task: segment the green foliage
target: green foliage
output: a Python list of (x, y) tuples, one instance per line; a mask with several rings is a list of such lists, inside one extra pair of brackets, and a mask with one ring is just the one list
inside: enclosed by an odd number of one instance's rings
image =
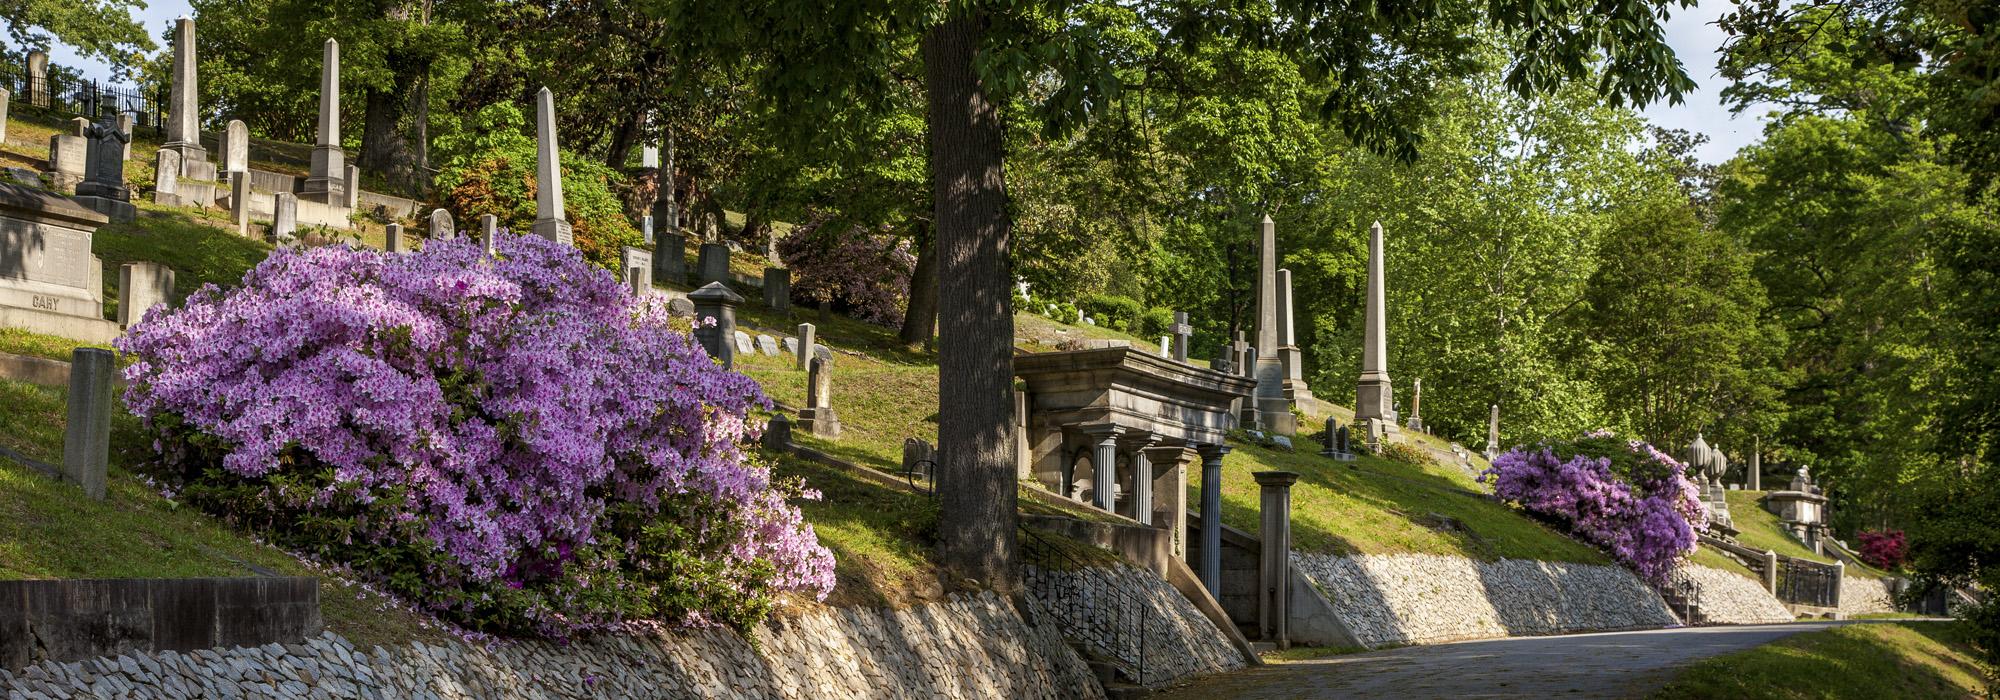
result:
[(1148, 309), (1139, 317), (1137, 327), (1133, 329), (1135, 333), (1147, 337), (1163, 335), (1170, 335), (1174, 320), (1174, 310), (1156, 307)]
[[(445, 143), (454, 154), (437, 176), (435, 186), (462, 222), (471, 222), (488, 213), (497, 216), (501, 227), (521, 233), (529, 232), (537, 214), (536, 148), (533, 140), (524, 135), (523, 115), (510, 104), (501, 104), (489, 107), (479, 114), (480, 127), (461, 139)], [(622, 263), (622, 248), (642, 244), (642, 236), (626, 219), (614, 189), (624, 176), (604, 166), (567, 151), (562, 153), (564, 209), (572, 225), (576, 246), (596, 265), (618, 271)]]
[(1097, 321), (1098, 325), (1119, 330), (1137, 330), (1135, 322), (1140, 319), (1144, 306), (1138, 301), (1129, 297), (1105, 294), (1087, 296), (1078, 303), (1079, 307)]
[(145, 3), (139, 0), (0, 0), (0, 17), (6, 18), (6, 36), (12, 46), (0, 51), (11, 61), (24, 60), (28, 49), (48, 50), (54, 41), (74, 48), (84, 57), (102, 59), (111, 64), (114, 74), (123, 77), (144, 60), (143, 54), (155, 48), (141, 24), (131, 16), (132, 9), (144, 9)]

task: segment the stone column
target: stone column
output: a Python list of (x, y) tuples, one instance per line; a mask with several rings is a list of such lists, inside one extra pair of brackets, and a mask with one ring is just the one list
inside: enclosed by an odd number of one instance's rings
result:
[(1753, 449), (1746, 476), (1746, 490), (1761, 491), (1761, 435), (1753, 438)]
[(1309, 386), (1303, 378), (1303, 359), (1302, 352), (1296, 341), (1296, 332), (1292, 272), (1282, 268), (1278, 273), (1278, 357), (1283, 370), (1281, 386), (1282, 394), (1289, 404), (1295, 406), (1302, 400), (1310, 400), (1312, 396)]
[(230, 184), (232, 210), (230, 214), (238, 236), (248, 236), (252, 192), (249, 181), (250, 177), (234, 177)]
[(1132, 517), (1141, 524), (1150, 526), (1154, 524), (1154, 476), (1148, 451), (1162, 439), (1158, 435), (1144, 433), (1136, 436), (1131, 449), (1131, 467), (1133, 475)]
[(1155, 470), (1153, 491), (1158, 502), (1154, 510), (1163, 514), (1164, 522), (1155, 522), (1170, 531), (1171, 550), (1173, 558), (1185, 560), (1186, 555), (1186, 523), (1187, 517), (1186, 486), (1188, 462), (1199, 459), (1198, 453), (1194, 449), (1184, 446), (1152, 447), (1149, 461)]
[(1774, 550), (1767, 550), (1764, 554), (1763, 559), (1764, 563), (1763, 580), (1767, 592), (1774, 596), (1777, 594), (1777, 581), (1779, 561), (1778, 556)]
[(1490, 411), (1486, 449), (1486, 456), (1489, 461), (1498, 456), (1500, 451), (1499, 444), (1499, 432), (1500, 410), (1497, 403), (1490, 406)]
[(273, 221), (270, 233), (271, 241), (276, 244), (289, 245), (296, 240), (297, 202), (296, 196), (288, 192), (281, 192), (274, 195)]
[[(734, 350), (733, 337), (735, 330), (734, 309), (743, 302), (743, 298), (721, 283), (710, 283), (690, 293), (688, 297), (696, 306), (695, 335), (710, 356), (721, 361), (725, 368), (733, 368)], [(715, 320), (712, 325), (706, 322), (709, 318)]]
[(1377, 221), (1370, 229), (1370, 240), (1365, 315), (1362, 371), (1358, 381), (1358, 397), (1355, 409), (1354, 423), (1368, 427), (1372, 442), (1378, 431), (1387, 435), (1396, 434), (1398, 422), (1394, 406), (1392, 381), (1388, 370), (1386, 344), (1386, 315), (1383, 228)]
[(1290, 526), (1290, 501), (1289, 490), (1299, 477), (1298, 473), (1281, 471), (1255, 472), (1254, 477), (1260, 486), (1260, 555), (1259, 627), (1263, 640), (1275, 642), (1281, 650), (1289, 647), (1287, 628), (1290, 595), (1289, 554), (1291, 549)]
[(30, 104), (39, 107), (47, 107), (49, 103), (49, 85), (47, 81), (47, 75), (48, 53), (37, 50), (29, 52), (26, 59), (28, 89)]
[(161, 148), (176, 151), (183, 161), (207, 161), (207, 152), (200, 142), (195, 27), (193, 19), (182, 17), (176, 20), (174, 39), (174, 51), (166, 139)]
[(385, 226), (385, 240), (384, 251), (391, 253), (400, 253), (405, 251), (402, 238), (402, 225), (394, 223), (390, 223)]
[(351, 210), (359, 207), (360, 181), (360, 171), (356, 165), (348, 164), (344, 171), (344, 183), (343, 187), (344, 195), (342, 205)]
[(1123, 427), (1108, 423), (1082, 426), (1080, 429), (1092, 442), (1093, 484), (1093, 504), (1103, 511), (1115, 513), (1116, 469), (1117, 447), (1118, 438), (1124, 431)]
[(1205, 588), (1219, 600), (1222, 596), (1220, 589), (1221, 549), (1221, 489), (1223, 458), (1232, 449), (1223, 443), (1197, 446), (1203, 461), (1201, 499), (1201, 559), (1198, 573)]
[(329, 38), (323, 43), (323, 63), (321, 80), (317, 143), (312, 153), (309, 175), (304, 182), (301, 193), (306, 199), (333, 206), (341, 206), (346, 202), (345, 159), (341, 146), (339, 77), (340, 73), (339, 45), (336, 40)]
[(797, 345), (796, 354), (798, 369), (803, 372), (808, 370), (810, 361), (814, 356), (813, 347), (815, 342), (816, 328), (812, 323), (801, 323), (797, 328)]
[(61, 475), (64, 481), (78, 485), (88, 497), (97, 500), (105, 499), (111, 413), (114, 405), (113, 378), (117, 371), (114, 353), (100, 348), (76, 348), (72, 353)]
[(155, 306), (169, 303), (174, 290), (174, 271), (169, 267), (153, 262), (124, 263), (120, 269), (120, 299), (118, 313), (121, 327), (129, 328), (143, 319), (145, 313)]
[(1274, 221), (1267, 215), (1262, 218), (1259, 229), (1257, 293), (1256, 358), (1260, 360), (1266, 357), (1275, 358), (1280, 341), (1277, 262)]
[(767, 308), (780, 312), (788, 312), (791, 306), (790, 297), (790, 280), (789, 269), (776, 267), (766, 267), (763, 274), (763, 290), (764, 302)]
[[(537, 128), (537, 217), (532, 226), (533, 233), (546, 239), (566, 245), (574, 245), (572, 227), (566, 219), (561, 179), (560, 158), (552, 92), (544, 86), (537, 94), (536, 108)], [(732, 298), (737, 295), (724, 289)], [(725, 335), (722, 344), (728, 344)]]

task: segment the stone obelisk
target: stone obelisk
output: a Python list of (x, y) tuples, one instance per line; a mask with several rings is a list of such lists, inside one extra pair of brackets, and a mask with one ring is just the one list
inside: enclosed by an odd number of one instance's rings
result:
[(339, 77), (340, 73), (339, 46), (337, 40), (329, 38), (324, 44), (317, 142), (311, 157), (311, 168), (302, 190), (302, 198), (340, 207), (346, 203), (344, 153), (341, 148)]
[(1365, 426), (1370, 444), (1378, 444), (1384, 439), (1399, 433), (1393, 395), (1393, 387), (1387, 364), (1386, 314), (1383, 229), (1378, 221), (1370, 228), (1370, 239), (1362, 369), (1358, 382), (1358, 395), (1355, 407), (1355, 423)]
[(160, 148), (178, 153), (181, 161), (206, 161), (207, 153), (200, 140), (200, 117), (198, 105), (197, 66), (194, 20), (182, 16), (176, 20), (174, 39), (174, 51), (168, 120), (166, 126), (166, 141)]
[(1499, 432), (1500, 410), (1497, 404), (1491, 404), (1485, 455), (1489, 461), (1499, 456)]
[(1281, 268), (1278, 272), (1277, 287), (1278, 309), (1277, 313), (1278, 335), (1277, 354), (1283, 368), (1282, 392), (1289, 404), (1296, 406), (1300, 401), (1312, 399), (1312, 395), (1308, 385), (1303, 378), (1302, 353), (1296, 342), (1296, 329), (1294, 300), (1291, 270)]
[(1254, 399), (1259, 421), (1265, 430), (1278, 435), (1293, 436), (1297, 433), (1296, 419), (1290, 411), (1291, 404), (1284, 392), (1286, 370), (1279, 354), (1281, 335), (1278, 274), (1274, 223), (1268, 215), (1260, 221), (1258, 292), (1258, 315), (1256, 343), (1249, 361), (1254, 362), (1255, 394)]
[(536, 112), (537, 126), (537, 217), (532, 226), (533, 234), (566, 245), (574, 245), (572, 228), (565, 215), (555, 118), (552, 92), (544, 86), (537, 94)]

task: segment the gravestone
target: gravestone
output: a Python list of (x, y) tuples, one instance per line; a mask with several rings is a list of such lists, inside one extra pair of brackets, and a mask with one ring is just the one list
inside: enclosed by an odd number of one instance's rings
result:
[(748, 355), (755, 352), (755, 346), (753, 337), (745, 331), (738, 330), (733, 333), (733, 338), (735, 345), (735, 350), (738, 355)]
[(146, 312), (155, 306), (169, 303), (174, 289), (175, 278), (173, 269), (154, 262), (123, 263), (120, 269), (120, 296), (118, 312), (120, 326), (127, 328), (142, 320)]
[(642, 233), (644, 245), (651, 246), (656, 245), (656, 234), (654, 226), (654, 218), (649, 214), (642, 216), (640, 220), (640, 228)]
[(130, 202), (130, 192), (124, 183), (124, 158), (131, 137), (120, 129), (108, 115), (100, 124), (88, 126), (86, 133), (88, 154), (84, 179), (76, 187), (76, 201), (86, 207), (103, 214), (112, 222), (129, 222), (136, 218), (137, 210)]
[(323, 61), (321, 73), (317, 141), (312, 153), (309, 173), (300, 191), (307, 200), (340, 207), (346, 202), (345, 155), (341, 147), (340, 104), (340, 54), (338, 41), (330, 37), (323, 42)]
[(1497, 403), (1491, 405), (1485, 454), (1486, 458), (1490, 461), (1498, 456), (1500, 452), (1499, 441), (1499, 432), (1500, 410)]
[(537, 133), (537, 217), (531, 227), (535, 235), (569, 246), (574, 246), (572, 226), (566, 219), (561, 178), (558, 141), (552, 93), (546, 86), (537, 92), (536, 107)]
[(1335, 417), (1330, 416), (1325, 419), (1323, 432), (1321, 436), (1323, 447), (1321, 454), (1325, 456), (1333, 456), (1337, 451), (1337, 443), (1336, 439), (1339, 423)]
[(116, 113), (116, 127), (124, 137), (121, 161), (129, 161), (131, 157), (131, 144), (135, 122), (135, 117), (133, 113), (128, 111), (121, 111)]
[(1338, 430), (1336, 435), (1338, 446), (1338, 450), (1335, 458), (1344, 461), (1352, 461), (1354, 457), (1351, 440), (1350, 426), (1343, 425)]
[(642, 248), (627, 246), (623, 248), (622, 262), (626, 281), (634, 296), (642, 296), (653, 293), (653, 285), (651, 252)]
[(47, 78), (47, 67), (49, 56), (45, 51), (35, 50), (28, 53), (26, 60), (29, 103), (38, 107), (48, 107), (50, 90)]
[(448, 240), (455, 237), (457, 229), (452, 215), (446, 210), (442, 208), (435, 208), (428, 217), (428, 238), (432, 240)]
[(769, 421), (761, 438), (761, 444), (764, 449), (775, 451), (784, 451), (790, 448), (791, 440), (791, 422), (783, 413), (777, 413)]
[(1417, 432), (1424, 432), (1424, 428), (1420, 413), (1422, 392), (1421, 378), (1413, 379), (1410, 416), (1407, 422), (1407, 428)]
[(351, 210), (358, 208), (359, 203), (360, 185), (360, 171), (357, 165), (350, 164), (345, 167), (344, 174), (344, 196), (342, 205)]
[(686, 237), (675, 231), (668, 231), (657, 236), (654, 258), (654, 278), (675, 285), (685, 284), (687, 279), (686, 260)]
[(385, 226), (385, 240), (384, 251), (391, 253), (403, 253), (405, 249), (401, 224), (391, 223)]
[(808, 370), (812, 356), (811, 350), (814, 346), (816, 327), (810, 323), (801, 323), (797, 328), (796, 352), (798, 369), (803, 372)]
[(1295, 336), (1296, 326), (1292, 271), (1281, 268), (1278, 272), (1278, 357), (1284, 372), (1280, 386), (1283, 396), (1291, 407), (1312, 398), (1311, 390), (1303, 377), (1303, 356)]
[(72, 351), (61, 473), (63, 481), (77, 485), (91, 499), (104, 500), (106, 492), (111, 415), (114, 408), (113, 378), (117, 372), (115, 356), (111, 351), (99, 348), (77, 348)]
[(936, 460), (936, 450), (931, 444), (921, 438), (911, 437), (904, 441), (902, 449), (902, 471), (906, 474), (933, 474)]
[(0, 183), (0, 326), (60, 336), (87, 343), (107, 343), (118, 336), (118, 325), (102, 318), (102, 265), (92, 254), (93, 234), (108, 218), (67, 199), (38, 189)]
[(12, 95), (11, 91), (3, 87), (0, 87), (0, 146), (5, 144), (7, 128), (8, 112)]
[(1219, 372), (1226, 374), (1233, 374), (1233, 366), (1229, 351), (1225, 350), (1218, 353), (1217, 356), (1210, 361), (1210, 369)]
[(289, 192), (279, 192), (274, 197), (274, 208), (273, 221), (269, 235), (271, 243), (290, 246), (296, 242), (297, 214), (297, 197)]
[(770, 357), (776, 357), (779, 353), (779, 348), (776, 339), (771, 336), (764, 334), (760, 334), (756, 336), (756, 342), (758, 350), (764, 355)]
[(1163, 335), (1159, 340), (1159, 345), (1158, 354), (1164, 358), (1171, 358), (1171, 337)]
[(796, 355), (798, 352), (799, 343), (797, 338), (793, 337), (785, 337), (780, 342), (784, 354), (791, 355)]
[(727, 282), (730, 278), (730, 252), (726, 244), (716, 241), (710, 241), (700, 244), (698, 256), (698, 280), (702, 285), (714, 282)]
[(669, 298), (668, 305), (668, 310), (670, 315), (676, 317), (691, 317), (695, 315), (695, 307), (692, 301), (683, 296)]
[(1172, 345), (1172, 359), (1181, 362), (1188, 362), (1193, 327), (1188, 323), (1188, 314), (1184, 312), (1175, 312), (1173, 325), (1168, 329), (1173, 340)]
[(837, 439), (841, 430), (837, 415), (830, 403), (831, 365), (826, 359), (814, 357), (810, 365), (808, 378), (807, 407), (800, 411), (800, 425), (814, 436), (830, 439)]
[(223, 154), (222, 161), (223, 171), (233, 178), (239, 173), (247, 173), (249, 169), (248, 156), (248, 141), (247, 126), (242, 120), (232, 119), (227, 124), (224, 132), (222, 148)]
[(1257, 335), (1254, 356), (1248, 359), (1255, 364), (1251, 376), (1258, 382), (1253, 397), (1247, 402), (1255, 408), (1258, 425), (1276, 435), (1291, 437), (1297, 432), (1296, 418), (1290, 412), (1292, 404), (1287, 398), (1286, 387), (1287, 372), (1281, 352), (1288, 323), (1281, 319), (1289, 311), (1281, 306), (1280, 287), (1290, 276), (1278, 270), (1274, 223), (1267, 214), (1260, 223)]
[(823, 344), (813, 344), (813, 357), (817, 359), (822, 360), (830, 364), (834, 362), (834, 356), (830, 348)]
[(765, 305), (772, 310), (780, 312), (789, 312), (791, 307), (790, 288), (790, 269), (775, 267), (766, 267), (763, 276), (763, 293)]
[(1380, 222), (1371, 225), (1366, 298), (1364, 316), (1364, 344), (1361, 374), (1357, 382), (1358, 399), (1355, 408), (1354, 423), (1367, 426), (1371, 443), (1392, 438), (1398, 432), (1392, 381), (1387, 366), (1386, 317), (1384, 253), (1384, 236)]
[(176, 20), (169, 105), (166, 108), (166, 141), (160, 148), (176, 151), (182, 162), (207, 160), (207, 150), (201, 143), (199, 127), (200, 112), (198, 105), (197, 65), (195, 27), (192, 19), (181, 17)]
[(73, 121), (81, 123), (81, 128), (72, 127), (68, 132), (50, 136), (48, 166), (57, 190), (67, 193), (72, 192), (85, 176), (88, 166), (88, 141), (84, 133), (88, 128), (88, 121), (80, 118)]
[(1284, 471), (1253, 472), (1253, 477), (1260, 487), (1259, 528), (1260, 580), (1279, 584), (1264, 586), (1258, 595), (1259, 630), (1264, 641), (1275, 643), (1279, 649), (1289, 648), (1288, 623), (1291, 613), (1290, 599), (1291, 561), (1291, 505), (1290, 490), (1300, 477), (1299, 473)]
[(732, 341), (735, 333), (735, 308), (742, 303), (743, 298), (718, 281), (703, 286), (687, 295), (695, 307), (695, 335), (710, 356), (721, 361), (724, 367), (733, 369), (735, 345)]
[(248, 236), (250, 218), (252, 189), (250, 183), (250, 177), (232, 178), (230, 185), (231, 197), (231, 219), (238, 236)]
[(161, 149), (156, 154), (154, 203), (166, 206), (184, 206), (178, 194), (178, 184), (180, 168), (180, 155), (176, 151)]

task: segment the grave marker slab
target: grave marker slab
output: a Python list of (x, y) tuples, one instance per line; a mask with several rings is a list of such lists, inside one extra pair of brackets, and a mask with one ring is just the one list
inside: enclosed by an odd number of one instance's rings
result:
[(800, 425), (815, 436), (830, 439), (838, 439), (841, 429), (839, 421), (830, 401), (831, 365), (827, 360), (815, 357), (809, 367), (807, 399), (807, 407), (800, 411)]
[(99, 348), (76, 348), (72, 353), (66, 422), (61, 470), (63, 481), (78, 485), (90, 499), (103, 501), (106, 491), (111, 415), (114, 406), (113, 379), (117, 371), (115, 357), (111, 351)]
[(759, 351), (766, 356), (774, 357), (778, 355), (779, 351), (777, 341), (771, 336), (764, 334), (760, 334), (756, 336), (756, 344)]
[(107, 343), (120, 333), (115, 323), (103, 320), (101, 266), (91, 252), (95, 230), (109, 219), (70, 200), (41, 190), (9, 184), (0, 184), (0, 325), (60, 336), (87, 343)]
[(432, 210), (427, 220), (428, 226), (428, 237), (432, 240), (448, 240), (455, 237), (457, 231), (455, 223), (450, 212), (442, 208), (437, 208)]
[(155, 262), (124, 263), (120, 269), (120, 296), (118, 312), (120, 326), (128, 328), (143, 319), (146, 312), (156, 306), (167, 304), (173, 293), (175, 280), (174, 271), (170, 268)]

